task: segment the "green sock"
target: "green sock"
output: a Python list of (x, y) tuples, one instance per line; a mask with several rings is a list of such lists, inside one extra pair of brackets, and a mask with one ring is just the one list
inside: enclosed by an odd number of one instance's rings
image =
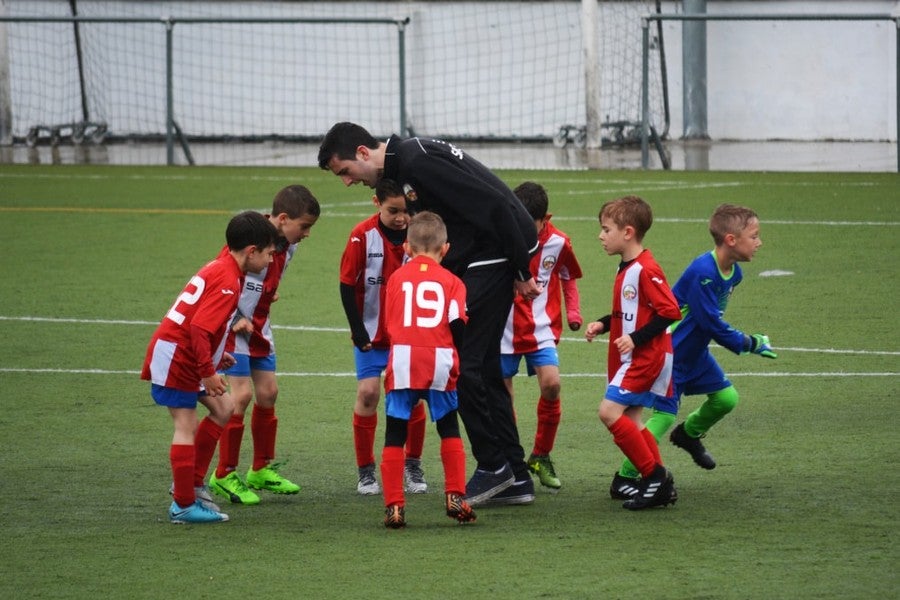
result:
[(693, 412), (685, 419), (684, 428), (687, 435), (697, 438), (707, 433), (709, 429), (734, 409), (739, 400), (739, 396), (733, 385), (708, 395), (706, 400)]
[[(658, 411), (654, 411), (653, 415), (646, 421), (645, 426), (653, 435), (657, 442), (664, 437), (667, 432), (672, 426), (676, 419), (676, 414)], [(634, 479), (640, 477), (640, 473), (630, 461), (626, 457), (619, 471), (620, 476)]]

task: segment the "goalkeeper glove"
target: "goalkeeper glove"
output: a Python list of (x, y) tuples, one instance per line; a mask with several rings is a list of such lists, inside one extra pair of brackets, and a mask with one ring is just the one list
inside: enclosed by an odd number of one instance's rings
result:
[(777, 354), (772, 349), (768, 336), (763, 334), (753, 334), (750, 336), (750, 352), (761, 356), (767, 358), (773, 359), (777, 358)]

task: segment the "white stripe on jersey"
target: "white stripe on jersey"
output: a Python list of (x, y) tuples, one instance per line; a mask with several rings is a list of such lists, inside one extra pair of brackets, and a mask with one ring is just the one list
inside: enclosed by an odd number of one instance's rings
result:
[(378, 330), (381, 307), (381, 291), (385, 281), (372, 286), (368, 282), (373, 280), (377, 281), (382, 279), (386, 251), (383, 238), (377, 227), (366, 231), (366, 262), (363, 274), (364, 279), (363, 322), (370, 339), (375, 339)]
[(453, 349), (449, 348), (435, 348), (435, 362), (433, 378), (431, 389), (440, 390), (445, 390), (449, 381), (450, 373), (453, 363)]
[(394, 389), (410, 389), (410, 372), (411, 347), (408, 345), (399, 345), (393, 345), (391, 350), (392, 354), (392, 369), (394, 380)]

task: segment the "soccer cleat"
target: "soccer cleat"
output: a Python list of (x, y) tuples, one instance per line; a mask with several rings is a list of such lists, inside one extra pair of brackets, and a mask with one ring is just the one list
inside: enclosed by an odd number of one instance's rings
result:
[(534, 484), (530, 477), (517, 482), (483, 502), (481, 506), (489, 507), (509, 505), (522, 505), (533, 504), (535, 497), (534, 488)]
[[(220, 508), (214, 501), (207, 485), (195, 486), (195, 499), (200, 502), (208, 509), (217, 512), (221, 512)], [(174, 495), (174, 483), (170, 485), (169, 492), (170, 495)]]
[(640, 478), (631, 478), (623, 476), (617, 471), (609, 488), (610, 497), (615, 500), (626, 500), (632, 497), (640, 491)]
[(498, 473), (481, 469), (476, 469), (466, 486), (466, 500), (471, 506), (476, 507), (483, 504), (487, 500), (510, 486), (515, 482), (515, 477), (509, 464), (505, 463)]
[(671, 472), (661, 465), (657, 464), (652, 474), (646, 478), (642, 478), (639, 491), (623, 503), (623, 508), (631, 510), (639, 510), (676, 503), (677, 494), (674, 490), (674, 482)]
[(413, 494), (418, 494), (427, 493), (427, 483), (425, 479), (423, 470), (421, 466), (421, 460), (414, 458), (406, 458), (405, 463), (404, 470), (405, 492)]
[(381, 493), (381, 489), (375, 474), (375, 464), (369, 464), (358, 469), (359, 477), (357, 491), (361, 496), (377, 495)]
[(456, 520), (460, 523), (469, 523), (476, 521), (476, 515), (474, 511), (467, 501), (460, 495), (452, 493), (447, 493), (445, 499), (447, 516)]
[(279, 463), (267, 465), (260, 469), (255, 471), (251, 469), (247, 472), (246, 479), (247, 485), (251, 488), (258, 490), (266, 490), (280, 494), (295, 494), (299, 492), (300, 486), (281, 476), (278, 472)]
[(231, 503), (237, 504), (254, 505), (259, 504), (260, 501), (259, 496), (249, 489), (240, 478), (236, 472), (230, 472), (225, 478), (217, 479), (214, 472), (210, 477), (210, 489), (216, 494), (229, 499)]
[(527, 464), (529, 471), (537, 475), (541, 485), (556, 490), (561, 489), (561, 483), (556, 475), (554, 466), (549, 455), (538, 455), (532, 454), (528, 459)]
[(670, 441), (676, 446), (688, 452), (696, 464), (704, 469), (711, 470), (716, 467), (716, 463), (712, 456), (708, 453), (700, 439), (689, 436), (686, 432), (682, 421), (670, 434)]
[(391, 505), (385, 508), (385, 513), (384, 524), (386, 528), (397, 529), (404, 528), (406, 525), (404, 507), (399, 505)]
[(199, 498), (192, 504), (185, 508), (180, 507), (177, 503), (173, 501), (169, 510), (169, 515), (170, 521), (174, 524), (198, 524), (224, 522), (229, 520), (229, 515), (207, 508)]

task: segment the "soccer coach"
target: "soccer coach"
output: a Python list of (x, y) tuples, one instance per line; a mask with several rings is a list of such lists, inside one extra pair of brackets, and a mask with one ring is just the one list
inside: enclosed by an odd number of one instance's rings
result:
[(386, 142), (378, 142), (366, 129), (354, 123), (340, 122), (330, 129), (320, 145), (318, 156), (319, 167), (332, 172), (348, 186), (360, 182), (372, 188), (382, 178), (391, 178), (401, 185), (411, 213), (426, 210), (439, 214), (446, 223), (450, 248), (442, 264), (463, 279), (467, 289), (468, 323), (460, 353), (459, 408), (478, 467), (467, 484), (467, 498), (472, 505), (482, 504), (517, 481), (530, 480), (518, 434), (510, 396), (504, 384), (500, 364), (500, 342), (515, 292), (533, 300), (542, 290), (529, 270), (530, 255), (538, 248), (535, 223), (508, 186), (482, 164), (452, 144), (443, 141), (414, 137), (405, 140), (393, 134)]

